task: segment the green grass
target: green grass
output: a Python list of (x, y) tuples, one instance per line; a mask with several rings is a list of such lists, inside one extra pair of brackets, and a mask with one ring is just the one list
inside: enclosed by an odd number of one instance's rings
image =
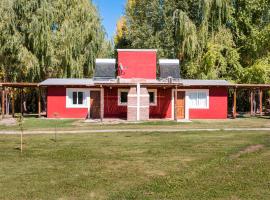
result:
[[(54, 135), (25, 135), (24, 140), (25, 149), (21, 156), (19, 149), (19, 136), (13, 135), (0, 135), (0, 199), (6, 200), (37, 199), (174, 199), (270, 199), (270, 132), (224, 132), (220, 132), (152, 133), (111, 133), (64, 135), (59, 135), (57, 144), (52, 139)], [(263, 144), (265, 148), (253, 153), (244, 154), (237, 158), (232, 158), (231, 156), (251, 145)]]
[[(270, 117), (253, 117), (251, 118), (228, 119), (224, 120), (194, 120), (190, 123), (178, 123), (174, 121), (151, 121), (139, 123), (127, 123), (113, 124), (91, 123), (87, 123), (83, 120), (69, 119), (58, 119), (60, 120), (50, 119), (26, 118), (24, 120), (24, 129), (29, 130), (53, 130), (56, 125), (59, 130), (79, 130), (81, 129), (86, 130), (107, 129), (105, 130), (112, 129), (157, 129), (180, 128), (217, 128), (221, 129), (226, 128), (270, 128)], [(17, 125), (13, 126), (8, 126), (0, 125), (0, 130), (18, 130), (19, 128)]]

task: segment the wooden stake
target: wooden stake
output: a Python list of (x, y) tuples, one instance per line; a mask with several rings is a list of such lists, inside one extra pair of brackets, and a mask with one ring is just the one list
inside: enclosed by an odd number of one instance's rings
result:
[(21, 148), (20, 149), (22, 154), (23, 148), (23, 130), (21, 130)]
[(259, 97), (260, 101), (260, 116), (262, 116), (263, 107), (262, 103), (263, 105), (263, 91), (264, 90), (260, 89), (259, 93), (260, 95), (260, 99)]
[(237, 99), (237, 90), (235, 87), (234, 91), (234, 95), (233, 106), (233, 117), (235, 120), (237, 116), (236, 111), (237, 113), (237, 101), (236, 103)]

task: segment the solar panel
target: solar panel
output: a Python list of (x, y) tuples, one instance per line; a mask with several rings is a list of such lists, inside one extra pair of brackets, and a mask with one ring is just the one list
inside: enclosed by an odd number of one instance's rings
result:
[(116, 70), (115, 63), (116, 65), (115, 59), (97, 59), (96, 61), (94, 77), (95, 80), (110, 79), (115, 79), (116, 75)]
[(166, 78), (171, 77), (177, 79), (181, 78), (180, 77), (180, 67), (179, 60), (171, 60), (167, 59), (165, 60), (160, 60), (159, 64), (160, 72), (160, 78)]

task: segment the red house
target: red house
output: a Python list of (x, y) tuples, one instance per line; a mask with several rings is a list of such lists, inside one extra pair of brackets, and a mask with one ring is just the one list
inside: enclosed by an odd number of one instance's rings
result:
[(227, 119), (227, 99), (228, 95), (227, 90), (230, 84), (224, 80), (193, 80), (181, 79), (179, 60), (169, 59), (157, 59), (157, 50), (119, 49), (117, 59), (96, 59), (95, 73), (93, 79), (48, 79), (40, 83), (40, 86), (47, 87), (47, 117), (52, 118), (56, 117), (63, 118), (87, 118), (94, 119), (115, 118), (127, 119), (129, 121), (140, 121), (154, 119), (188, 120), (193, 119)]

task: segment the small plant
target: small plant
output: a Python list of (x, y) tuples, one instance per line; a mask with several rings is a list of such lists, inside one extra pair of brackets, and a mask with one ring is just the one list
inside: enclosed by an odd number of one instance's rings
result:
[(54, 141), (57, 142), (57, 128), (58, 122), (57, 124), (57, 119), (59, 115), (56, 111), (53, 115), (54, 115), (55, 121), (54, 134)]
[(20, 145), (20, 150), (22, 154), (23, 148), (23, 116), (20, 114), (17, 119), (17, 122), (19, 126), (21, 134), (19, 135), (21, 136), (20, 139), (21, 144)]

